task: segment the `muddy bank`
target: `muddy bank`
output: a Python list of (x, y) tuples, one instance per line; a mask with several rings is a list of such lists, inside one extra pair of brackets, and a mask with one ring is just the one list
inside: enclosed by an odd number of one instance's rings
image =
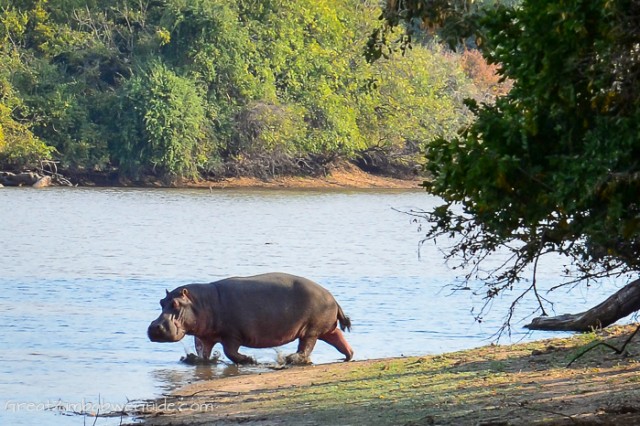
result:
[(363, 171), (355, 166), (337, 168), (327, 175), (322, 177), (299, 177), (293, 176), (276, 178), (269, 180), (262, 180), (254, 178), (231, 178), (219, 181), (204, 181), (183, 183), (189, 187), (201, 187), (214, 189), (219, 188), (282, 188), (303, 189), (358, 188), (363, 189), (367, 188), (392, 189), (418, 189), (423, 182), (424, 178), (403, 179), (374, 175)]
[(313, 177), (309, 176), (284, 176), (276, 177), (266, 180), (253, 177), (236, 177), (213, 180), (185, 180), (171, 183), (167, 183), (152, 177), (137, 181), (123, 179), (115, 172), (103, 172), (67, 173), (66, 177), (59, 173), (47, 174), (39, 170), (28, 172), (15, 173), (0, 171), (0, 186), (32, 186), (36, 187), (55, 186), (117, 187), (184, 188), (222, 189), (227, 188), (263, 188), (286, 189), (350, 189), (419, 189), (425, 178), (417, 177), (405, 179), (376, 175), (366, 172), (354, 165), (345, 164), (334, 168), (326, 175)]
[[(262, 188), (285, 189), (347, 189), (351, 188), (358, 189), (419, 189), (425, 178), (419, 177), (405, 179), (376, 175), (366, 172), (354, 165), (344, 164), (340, 166), (332, 168), (326, 175), (318, 176), (279, 176), (266, 180), (253, 177), (233, 177), (216, 180), (184, 181), (170, 185), (171, 187), (216, 189), (233, 188)], [(119, 182), (123, 186), (136, 186), (159, 187), (168, 186), (157, 180), (151, 180), (144, 182)]]
[(456, 425), (603, 424), (630, 425), (640, 423), (640, 339), (636, 336), (621, 356), (604, 347), (595, 348), (566, 367), (586, 346), (603, 339), (618, 346), (635, 330), (635, 326), (620, 326), (596, 333), (508, 346), (493, 345), (444, 355), (359, 361), (303, 367), (194, 383), (144, 407), (137, 413), (147, 425), (229, 425), (243, 423), (257, 425)]

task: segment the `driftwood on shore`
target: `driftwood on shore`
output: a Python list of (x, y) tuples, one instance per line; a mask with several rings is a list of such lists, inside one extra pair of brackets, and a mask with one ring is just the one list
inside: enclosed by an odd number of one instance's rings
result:
[(32, 172), (13, 173), (11, 172), (0, 172), (0, 183), (6, 186), (32, 186), (38, 182), (43, 176), (36, 174), (38, 173)]
[(576, 314), (567, 314), (551, 317), (545, 316), (534, 318), (530, 324), (523, 326), (531, 330), (565, 331), (589, 332), (595, 329), (603, 328), (632, 313), (640, 310), (640, 278), (628, 284), (619, 290), (604, 301), (596, 306), (584, 312)]
[(31, 186), (35, 188), (42, 188), (53, 185), (70, 186), (74, 185), (58, 172), (56, 163), (52, 161), (42, 161), (39, 167), (32, 171), (25, 171), (16, 173), (5, 171), (0, 171), (0, 186)]

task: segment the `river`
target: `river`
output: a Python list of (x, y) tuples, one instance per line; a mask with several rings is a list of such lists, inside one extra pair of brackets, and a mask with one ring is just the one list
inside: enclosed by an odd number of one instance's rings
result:
[[(395, 210), (428, 209), (439, 201), (419, 190), (217, 190), (90, 188), (4, 188), (0, 190), (0, 309), (3, 321), (0, 334), (0, 424), (78, 425), (93, 424), (95, 420), (72, 412), (95, 412), (121, 408), (131, 400), (155, 397), (190, 382), (238, 372), (233, 366), (195, 367), (180, 363), (180, 357), (194, 349), (190, 338), (178, 343), (149, 343), (145, 328), (161, 312), (158, 303), (166, 290), (189, 282), (208, 282), (230, 276), (251, 275), (271, 271), (283, 271), (311, 278), (330, 290), (353, 321), (353, 331), (345, 335), (356, 352), (355, 360), (448, 352), (488, 344), (501, 324), (510, 299), (498, 299), (482, 323), (475, 322), (470, 310), (483, 304), (481, 298), (469, 291), (453, 293), (446, 288), (457, 281), (456, 273), (445, 266), (438, 246), (425, 245), (418, 256), (419, 229), (410, 217)], [(577, 288), (556, 304), (558, 313), (580, 309), (594, 301)], [(333, 348), (319, 341), (311, 357), (317, 363), (335, 362), (342, 356)], [(548, 333), (527, 334), (518, 326), (504, 343), (549, 337)], [(273, 363), (277, 355), (275, 350), (243, 350), (265, 364)], [(96, 425), (118, 425), (121, 418), (97, 418)], [(541, 278), (554, 285), (557, 279), (553, 265)], [(240, 367), (240, 373), (249, 374), (265, 367)], [(615, 283), (597, 291), (596, 301), (602, 298)], [(524, 301), (525, 311), (534, 301)], [(282, 351), (293, 351), (292, 343)]]

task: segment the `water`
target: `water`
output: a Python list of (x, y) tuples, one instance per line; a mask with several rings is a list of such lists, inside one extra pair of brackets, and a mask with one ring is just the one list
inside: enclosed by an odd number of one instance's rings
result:
[[(501, 324), (510, 299), (498, 300), (482, 324), (475, 323), (469, 309), (483, 305), (481, 299), (469, 292), (450, 293), (445, 287), (456, 282), (456, 274), (443, 264), (441, 253), (433, 245), (424, 246), (419, 257), (417, 224), (393, 209), (426, 209), (438, 202), (421, 191), (373, 191), (209, 190), (51, 188), (44, 190), (5, 188), (0, 191), (0, 310), (3, 321), (0, 333), (0, 424), (81, 425), (95, 421), (72, 413), (123, 409), (129, 400), (155, 397), (187, 383), (226, 374), (250, 374), (263, 367), (191, 367), (178, 362), (185, 351), (194, 351), (191, 338), (172, 344), (150, 343), (145, 335), (147, 326), (160, 312), (158, 302), (166, 290), (191, 282), (207, 282), (233, 275), (251, 275), (271, 271), (283, 271), (311, 278), (331, 290), (355, 326), (347, 336), (356, 353), (355, 359), (440, 353), (487, 344)], [(594, 302), (578, 289), (566, 295), (556, 306), (558, 313), (577, 311)], [(334, 362), (342, 356), (333, 348), (319, 341), (311, 357), (317, 363)], [(273, 363), (277, 356), (274, 350), (242, 350), (262, 362)], [(541, 276), (548, 286), (556, 284), (559, 265), (552, 262)], [(511, 340), (549, 337), (548, 333), (527, 334), (515, 328)], [(593, 291), (598, 302), (620, 283), (610, 283)], [(120, 424), (120, 418), (98, 418), (96, 425)], [(294, 343), (282, 350), (294, 351)], [(523, 306), (534, 306), (529, 299)]]

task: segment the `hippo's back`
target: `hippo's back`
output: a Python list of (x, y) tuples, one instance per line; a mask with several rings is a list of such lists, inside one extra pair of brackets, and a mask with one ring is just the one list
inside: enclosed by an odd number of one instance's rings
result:
[(308, 300), (320, 301), (324, 300), (336, 302), (330, 292), (313, 281), (306, 278), (284, 273), (268, 273), (247, 277), (232, 277), (211, 283), (217, 287), (222, 299), (240, 297), (247, 303), (261, 303), (266, 302), (279, 304), (288, 301), (302, 303)]

